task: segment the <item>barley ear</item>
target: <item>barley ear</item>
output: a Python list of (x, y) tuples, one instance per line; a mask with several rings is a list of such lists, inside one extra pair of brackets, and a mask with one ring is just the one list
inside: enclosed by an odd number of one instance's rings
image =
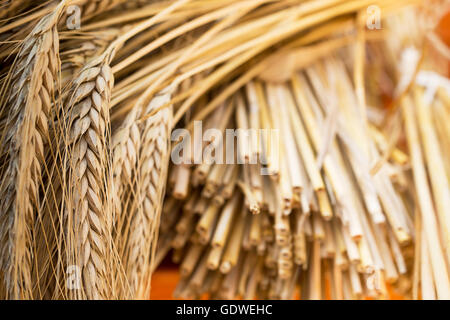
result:
[(2, 180), (0, 190), (4, 196), (0, 201), (0, 220), (1, 224), (0, 235), (1, 266), (3, 271), (8, 298), (21, 299), (27, 299), (32, 298), (32, 280), (31, 274), (33, 255), (32, 247), (34, 226), (36, 216), (40, 214), (40, 204), (39, 193), (42, 186), (42, 172), (45, 161), (45, 149), (48, 139), (49, 116), (54, 102), (54, 95), (60, 68), (58, 31), (56, 26), (61, 12), (66, 5), (63, 1), (52, 13), (43, 17), (23, 43), (6, 82), (10, 83), (9, 93), (6, 103), (8, 111), (6, 126), (3, 133), (3, 143), (1, 153), (8, 161), (9, 165), (2, 174)]
[(68, 105), (69, 124), (68, 128), (70, 169), (66, 187), (70, 190), (66, 193), (68, 197), (66, 202), (68, 215), (67, 223), (68, 241), (68, 266), (75, 266), (80, 272), (82, 287), (78, 290), (73, 290), (69, 292), (72, 298), (81, 299), (105, 299), (112, 296), (111, 269), (114, 256), (111, 246), (111, 231), (112, 207), (109, 200), (111, 185), (109, 147), (110, 122), (109, 117), (109, 104), (113, 82), (113, 76), (107, 55), (103, 55), (93, 61), (85, 67), (74, 81)]
[[(131, 218), (127, 246), (128, 251), (127, 264), (127, 273), (131, 286), (135, 293), (135, 297), (139, 299), (148, 299), (150, 295), (150, 284), (152, 265), (155, 253), (159, 227), (160, 217), (167, 175), (170, 149), (170, 133), (172, 125), (172, 107), (168, 107), (161, 110), (151, 117), (145, 120), (140, 126), (142, 139), (140, 152), (139, 152), (137, 185), (136, 189), (137, 201), (136, 210)], [(170, 101), (173, 89), (169, 87), (152, 99), (147, 109), (146, 114), (156, 110)]]

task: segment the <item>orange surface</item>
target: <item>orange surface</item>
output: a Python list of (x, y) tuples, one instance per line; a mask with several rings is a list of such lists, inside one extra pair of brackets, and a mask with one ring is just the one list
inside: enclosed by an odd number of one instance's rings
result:
[(163, 266), (157, 270), (154, 274), (152, 278), (151, 299), (154, 300), (166, 300), (173, 299), (172, 294), (177, 284), (179, 278), (177, 268), (173, 266), (167, 267), (169, 266)]
[[(167, 267), (163, 267), (156, 271), (153, 276), (152, 283), (151, 300), (168, 300), (173, 299), (172, 294), (176, 286), (179, 279), (179, 276), (176, 268), (172, 266)], [(404, 298), (400, 295), (395, 292), (388, 284), (387, 286), (390, 300), (403, 300)]]
[(437, 32), (443, 41), (449, 46), (450, 46), (450, 12), (447, 13), (447, 14), (443, 16), (443, 17), (438, 25)]
[[(436, 32), (440, 37), (446, 44), (446, 45), (450, 47), (450, 12), (449, 10), (442, 18), (439, 23), (437, 27)], [(450, 61), (448, 64), (448, 71), (447, 75), (450, 75)]]

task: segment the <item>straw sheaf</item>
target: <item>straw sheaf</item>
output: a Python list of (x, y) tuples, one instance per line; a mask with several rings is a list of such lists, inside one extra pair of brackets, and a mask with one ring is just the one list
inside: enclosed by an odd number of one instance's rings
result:
[(111, 209), (107, 202), (109, 183), (109, 163), (108, 150), (109, 120), (109, 104), (111, 92), (113, 85), (113, 75), (105, 57), (101, 56), (83, 69), (75, 81), (69, 105), (71, 118), (70, 132), (69, 137), (73, 148), (71, 169), (70, 188), (73, 188), (73, 198), (70, 204), (73, 213), (72, 230), (74, 236), (76, 265), (81, 268), (81, 278), (85, 297), (89, 299), (108, 298), (109, 294), (106, 290), (108, 274), (106, 264), (110, 256), (107, 247), (111, 238), (109, 228), (111, 217)]
[[(156, 240), (162, 206), (162, 199), (165, 192), (165, 184), (167, 175), (170, 143), (170, 133), (172, 122), (172, 107), (161, 110), (144, 122), (141, 129), (142, 141), (139, 158), (139, 171), (137, 193), (139, 202), (138, 207), (130, 222), (130, 233), (128, 241), (129, 254), (128, 259), (128, 273), (130, 282), (135, 291), (138, 298), (149, 298), (149, 273), (152, 259), (156, 245)], [(172, 91), (168, 90), (153, 98), (148, 108), (147, 112), (154, 110), (170, 101)]]
[[(441, 1), (401, 0), (348, 0), (308, 1), (284, 0), (213, 1), (197, 0), (0, 0), (0, 263), (0, 299), (149, 299), (152, 274), (169, 253), (180, 268), (180, 280), (173, 294), (175, 298), (197, 299), (206, 295), (211, 299), (330, 299), (390, 298), (390, 287), (405, 298), (448, 299), (450, 294), (450, 205), (449, 199), (450, 154), (450, 114), (446, 108), (450, 103), (442, 73), (448, 53), (436, 30), (425, 34), (420, 22), (411, 30), (408, 21), (439, 22), (433, 11)], [(191, 163), (170, 163), (170, 130), (175, 126), (192, 134), (180, 136), (193, 150), (179, 143), (175, 151)], [(377, 13), (367, 9), (374, 4), (382, 11), (382, 31), (368, 30)], [(80, 22), (81, 30), (72, 30), (71, 24)], [(427, 90), (432, 81), (436, 90)]]
[(58, 33), (56, 26), (59, 13), (56, 11), (41, 20), (24, 42), (19, 52), (16, 62), (11, 71), (11, 86), (7, 104), (9, 109), (7, 126), (5, 134), (4, 153), (10, 162), (3, 178), (1, 188), (3, 194), (8, 196), (1, 199), (1, 218), (2, 222), (1, 237), (2, 267), (5, 272), (6, 285), (11, 298), (30, 298), (31, 280), (31, 265), (32, 255), (31, 248), (33, 224), (35, 220), (36, 212), (39, 208), (39, 190), (42, 180), (41, 171), (46, 158), (44, 148), (48, 139), (48, 126), (49, 116), (52, 106), (58, 72), (60, 66)]

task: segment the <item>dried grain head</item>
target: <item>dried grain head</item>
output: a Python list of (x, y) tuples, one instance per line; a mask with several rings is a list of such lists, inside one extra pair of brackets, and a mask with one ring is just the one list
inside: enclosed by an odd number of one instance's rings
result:
[(45, 147), (48, 141), (49, 116), (53, 105), (53, 101), (60, 65), (58, 32), (56, 27), (59, 16), (64, 4), (60, 5), (55, 11), (42, 18), (37, 25), (23, 43), (8, 78), (10, 85), (8, 96), (5, 105), (8, 111), (6, 125), (3, 132), (3, 143), (1, 153), (8, 165), (2, 176), (1, 191), (8, 196), (2, 198), (0, 202), (2, 226), (0, 233), (2, 258), (1, 265), (5, 273), (6, 286), (11, 298), (30, 298), (31, 291), (32, 237), (34, 220), (40, 209), (39, 192), (42, 182), (42, 171), (45, 161)]
[(68, 159), (70, 166), (67, 188), (69, 188), (67, 206), (69, 214), (67, 226), (68, 230), (70, 264), (80, 267), (83, 286), (81, 292), (72, 293), (78, 298), (98, 299), (109, 297), (110, 290), (109, 271), (111, 255), (109, 251), (111, 211), (112, 209), (108, 202), (108, 193), (110, 186), (110, 168), (108, 151), (109, 143), (109, 103), (113, 82), (113, 76), (109, 66), (107, 56), (103, 55), (88, 64), (74, 81), (68, 104), (68, 137), (69, 146)]
[[(149, 298), (151, 268), (155, 250), (164, 193), (168, 167), (170, 143), (170, 132), (172, 124), (172, 108), (168, 107), (161, 110), (140, 125), (140, 130), (142, 138), (139, 152), (136, 193), (136, 209), (130, 219), (130, 229), (127, 239), (126, 261), (127, 273), (132, 288), (137, 298)], [(153, 98), (145, 111), (150, 112), (157, 109), (170, 101), (172, 93), (172, 88), (168, 88)]]

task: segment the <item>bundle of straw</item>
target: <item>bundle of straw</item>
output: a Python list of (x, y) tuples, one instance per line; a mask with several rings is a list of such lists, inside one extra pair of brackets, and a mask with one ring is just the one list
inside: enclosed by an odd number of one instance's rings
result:
[[(179, 297), (242, 298), (292, 299), (388, 297), (386, 282), (391, 284), (408, 297), (449, 299), (449, 136), (446, 125), (450, 95), (444, 78), (432, 72), (448, 48), (433, 34), (420, 29), (406, 32), (402, 21), (420, 16), (420, 0), (352, 0), (171, 0), (164, 1), (82, 0), (4, 1), (0, 19), (0, 129), (2, 134), (0, 176), (0, 297), (10, 299), (149, 299), (152, 273), (172, 249), (174, 261), (180, 263), (181, 280), (174, 294)], [(373, 31), (367, 28), (374, 7), (382, 12), (387, 29)], [(215, 133), (204, 140), (195, 136), (198, 122)], [(225, 143), (221, 135), (236, 128), (237, 143)], [(433, 93), (423, 86), (430, 78), (437, 79)], [(179, 141), (170, 146), (175, 132), (188, 148), (179, 149)], [(246, 131), (277, 133), (270, 135), (243, 135)], [(383, 108), (388, 95), (393, 108)], [(221, 158), (230, 160), (223, 164), (213, 161)], [(181, 161), (170, 161), (177, 152)], [(435, 48), (433, 55), (421, 48)]]

